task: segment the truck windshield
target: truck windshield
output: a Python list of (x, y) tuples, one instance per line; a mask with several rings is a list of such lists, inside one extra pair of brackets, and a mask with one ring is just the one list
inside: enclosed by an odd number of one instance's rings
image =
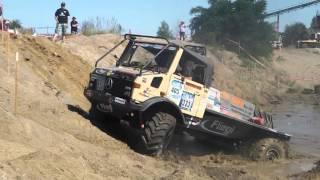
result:
[(166, 47), (166, 45), (158, 44), (144, 43), (140, 43), (136, 42), (131, 44), (129, 42), (128, 46), (120, 59), (119, 64), (119, 65), (128, 67), (139, 68), (143, 68), (148, 70), (152, 70), (156, 69), (159, 71), (164, 73), (167, 72), (174, 58), (177, 51), (177, 47), (172, 46)]

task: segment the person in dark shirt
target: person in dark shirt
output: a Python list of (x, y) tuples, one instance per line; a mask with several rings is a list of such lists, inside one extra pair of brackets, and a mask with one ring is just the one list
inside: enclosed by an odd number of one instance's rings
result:
[(3, 5), (2, 0), (0, 0), (0, 14), (1, 18), (3, 14)]
[(184, 78), (191, 80), (192, 80), (193, 76), (194, 64), (194, 62), (190, 60), (186, 60), (182, 65), (182, 71), (181, 73), (183, 77), (184, 75)]
[(70, 26), (71, 24), (71, 34), (77, 34), (78, 32), (78, 22), (77, 22), (75, 17), (73, 17)]
[(55, 36), (54, 35), (53, 41), (56, 41), (57, 37), (61, 34), (63, 41), (65, 38), (66, 30), (68, 27), (68, 17), (70, 16), (69, 12), (65, 7), (66, 5), (63, 1), (61, 4), (61, 8), (57, 9), (57, 11), (55, 13), (55, 19), (57, 23), (56, 25)]

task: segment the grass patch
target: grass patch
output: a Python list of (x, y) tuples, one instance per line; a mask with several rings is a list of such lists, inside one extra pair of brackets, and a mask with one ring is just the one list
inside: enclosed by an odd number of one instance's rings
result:
[(94, 18), (87, 20), (85, 20), (82, 24), (81, 33), (87, 36), (88, 36), (100, 34), (112, 33), (115, 34), (121, 34), (124, 30), (120, 24), (118, 23), (116, 19), (112, 18), (111, 20), (99, 17)]

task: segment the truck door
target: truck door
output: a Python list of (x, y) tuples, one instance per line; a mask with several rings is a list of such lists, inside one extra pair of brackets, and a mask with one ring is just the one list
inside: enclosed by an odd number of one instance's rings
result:
[[(205, 89), (204, 82), (204, 72), (205, 66), (196, 60), (191, 57), (187, 55), (182, 55), (179, 65), (175, 74), (173, 74), (170, 83), (168, 93), (168, 98), (178, 105), (184, 114), (187, 114), (191, 116), (202, 118), (207, 104), (207, 93)], [(189, 73), (184, 72), (183, 68), (188, 68)], [(188, 61), (192, 61), (194, 63), (188, 63)]]
[(170, 81), (170, 84), (168, 92), (168, 98), (172, 101), (179, 106), (183, 113), (192, 116), (198, 117), (202, 117), (204, 112), (204, 108), (206, 107), (206, 102), (203, 101), (206, 100), (206, 99), (204, 91), (204, 86), (201, 84), (177, 75), (173, 75)]

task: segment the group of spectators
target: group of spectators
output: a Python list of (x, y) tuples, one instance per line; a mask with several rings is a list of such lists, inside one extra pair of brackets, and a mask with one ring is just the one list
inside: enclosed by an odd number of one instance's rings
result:
[[(68, 10), (66, 8), (66, 3), (64, 2), (62, 2), (60, 8), (56, 10), (55, 14), (56, 26), (55, 30), (55, 34), (53, 38), (53, 41), (56, 41), (58, 39), (59, 35), (63, 41), (65, 38), (66, 32), (68, 28), (69, 22), (69, 18), (70, 14)], [(186, 29), (187, 27), (183, 21), (181, 21), (181, 22), (179, 25), (179, 32), (180, 40), (184, 41), (186, 38)], [(71, 30), (71, 34), (77, 34), (79, 25), (77, 21), (76, 17), (72, 17), (72, 21), (70, 23)], [(1, 21), (0, 23), (0, 27), (1, 29), (5, 29), (6, 25), (10, 23), (9, 22)], [(3, 11), (1, 1), (0, 2), (0, 16), (2, 16)]]
[[(65, 38), (66, 32), (68, 28), (70, 12), (66, 9), (66, 3), (64, 2), (62, 2), (60, 8), (56, 10), (55, 15), (56, 24), (55, 35), (53, 39), (53, 41), (56, 41), (59, 36), (59, 34), (62, 38), (63, 41)], [(76, 17), (73, 17), (71, 23), (70, 21), (71, 30), (71, 34), (77, 34), (78, 32), (78, 27), (79, 25), (76, 19)]]
[(4, 19), (3, 16), (3, 5), (1, 0), (0, 2), (0, 30), (6, 30), (4, 31), (8, 30), (9, 24), (10, 22), (9, 21)]

